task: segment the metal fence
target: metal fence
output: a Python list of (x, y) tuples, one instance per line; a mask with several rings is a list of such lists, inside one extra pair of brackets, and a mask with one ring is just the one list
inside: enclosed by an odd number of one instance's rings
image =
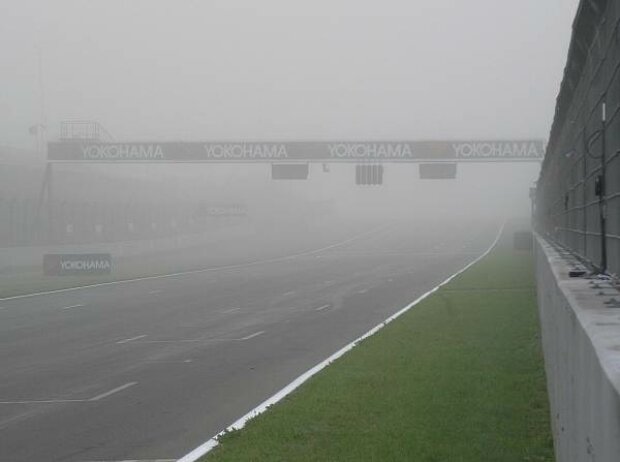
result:
[(7, 198), (0, 197), (0, 243), (0, 247), (23, 246), (42, 244), (80, 244), (144, 239), (210, 232), (244, 223), (247, 218), (246, 211), (233, 204), (172, 204), (150, 203), (117, 203), (57, 201), (52, 204), (46, 204), (44, 209), (32, 198), (15, 196)]
[(567, 247), (602, 271), (620, 275), (620, 21), (620, 0), (581, 0), (573, 27), (573, 34), (563, 80), (557, 102), (555, 116), (546, 153), (536, 191), (535, 218), (538, 229), (562, 245)]

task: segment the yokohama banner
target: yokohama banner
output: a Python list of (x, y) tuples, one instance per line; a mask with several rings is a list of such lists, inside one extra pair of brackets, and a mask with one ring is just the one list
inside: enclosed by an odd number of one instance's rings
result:
[(238, 142), (234, 141), (216, 142), (96, 142), (70, 141), (48, 143), (48, 161), (86, 162), (139, 162), (143, 163), (182, 162), (246, 163), (263, 162), (269, 163), (286, 161), (321, 162), (373, 161), (380, 162), (465, 161), (540, 161), (544, 154), (544, 143), (540, 140), (496, 140), (492, 141), (383, 141), (285, 142)]
[(93, 253), (95, 254), (45, 254), (43, 261), (44, 275), (61, 276), (80, 274), (109, 274), (112, 270), (112, 259), (110, 254)]

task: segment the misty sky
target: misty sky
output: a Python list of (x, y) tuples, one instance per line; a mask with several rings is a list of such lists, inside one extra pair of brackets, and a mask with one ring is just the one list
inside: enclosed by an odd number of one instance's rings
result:
[(34, 146), (27, 129), (40, 119), (40, 96), (37, 74), (37, 46), (42, 52), (46, 109), (51, 138), (57, 136), (59, 121), (67, 119), (91, 119), (99, 121), (118, 139), (425, 139), (547, 137), (565, 62), (577, 0), (316, 0), (303, 2), (286, 0), (73, 0), (0, 0), (0, 145)]

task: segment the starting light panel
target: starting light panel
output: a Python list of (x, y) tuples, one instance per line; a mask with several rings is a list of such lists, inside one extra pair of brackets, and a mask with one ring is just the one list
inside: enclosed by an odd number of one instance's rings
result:
[(383, 184), (384, 167), (380, 164), (363, 164), (361, 165), (356, 165), (356, 170), (355, 177), (357, 185), (379, 185)]

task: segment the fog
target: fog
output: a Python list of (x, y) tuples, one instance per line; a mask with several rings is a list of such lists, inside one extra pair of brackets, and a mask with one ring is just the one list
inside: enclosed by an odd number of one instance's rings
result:
[[(325, 445), (338, 453), (326, 459), (399, 458), (418, 446), (422, 459), (437, 447), (437, 460), (479, 453), (491, 441), (497, 454), (551, 451), (550, 437), (534, 436), (539, 449), (529, 451), (532, 418), (505, 412), (515, 403), (514, 383), (525, 383), (534, 401), (523, 407), (543, 429), (544, 396), (534, 388), (544, 374), (527, 362), (533, 380), (523, 375), (525, 361), (537, 359), (534, 338), (533, 291), (528, 265), (531, 194), (544, 155), (579, 0), (4, 0), (0, 2), (0, 461), (193, 461), (221, 442), (241, 441), (243, 433), (219, 440), (221, 436), (286, 396), (289, 405), (303, 393), (287, 395), (324, 367), (345, 367), (343, 377), (324, 381), (329, 391), (294, 409), (335, 410), (335, 426), (296, 413), (267, 434), (286, 439), (292, 452), (280, 459), (321, 458), (314, 450)], [(397, 419), (419, 413), (424, 422), (443, 422), (440, 413), (427, 420), (431, 408), (448, 412), (464, 395), (463, 410), (471, 404), (480, 400), (494, 425), (482, 425), (478, 414), (445, 431), (446, 447), (438, 447), (436, 430), (410, 444), (419, 423), (397, 426)], [(390, 322), (383, 334), (397, 336), (357, 363), (339, 357)], [(265, 448), (277, 460), (275, 444), (250, 439), (247, 460)], [(390, 323), (413, 306), (422, 315), (397, 328)], [(368, 398), (389, 397), (396, 400), (368, 415)], [(520, 366), (513, 376), (494, 374), (494, 363), (506, 370), (504, 357)], [(480, 261), (476, 270), (433, 296), (436, 290)], [(387, 375), (407, 371), (392, 393)], [(373, 449), (357, 444), (346, 454), (354, 432)], [(485, 400), (491, 392), (502, 406), (497, 413)], [(527, 342), (520, 358), (510, 356), (522, 338)], [(374, 414), (390, 416), (388, 425), (378, 424)], [(455, 431), (468, 442), (452, 444)], [(417, 403), (400, 407), (406, 394)], [(337, 395), (360, 401), (351, 407)], [(499, 257), (482, 267), (493, 250)]]
[(165, 1), (159, 0), (65, 1), (2, 0), (0, 20), (0, 140), (9, 146), (32, 147), (27, 129), (41, 118), (37, 49), (41, 51), (47, 120), (53, 138), (62, 119), (97, 119), (118, 139), (448, 139), (545, 137), (548, 133), (565, 57), (577, 0), (470, 1), (334, 1), (292, 2), (269, 0), (258, 5), (250, 1)]
[(469, 225), (481, 220), (500, 221), (529, 215), (528, 190), (537, 177), (539, 162), (459, 163), (456, 180), (420, 180), (417, 163), (386, 163), (383, 185), (372, 187), (355, 185), (354, 163), (311, 163), (307, 181), (273, 181), (269, 164), (55, 164), (52, 177), (51, 199), (44, 174), (47, 142), (59, 140), (61, 121), (92, 120), (102, 125), (115, 141), (250, 141), (497, 140), (544, 139), (549, 131), (577, 0), (501, 2), (490, 0), (436, 2), (429, 0), (376, 2), (367, 1), (261, 2), (239, 1), (23, 1), (0, 0), (0, 160), (2, 164), (0, 191), (1, 246), (70, 246), (232, 233), (242, 230), (249, 236), (270, 235), (275, 248), (284, 236), (299, 235), (299, 247), (309, 246), (302, 236), (315, 230), (358, 229), (396, 220)]

